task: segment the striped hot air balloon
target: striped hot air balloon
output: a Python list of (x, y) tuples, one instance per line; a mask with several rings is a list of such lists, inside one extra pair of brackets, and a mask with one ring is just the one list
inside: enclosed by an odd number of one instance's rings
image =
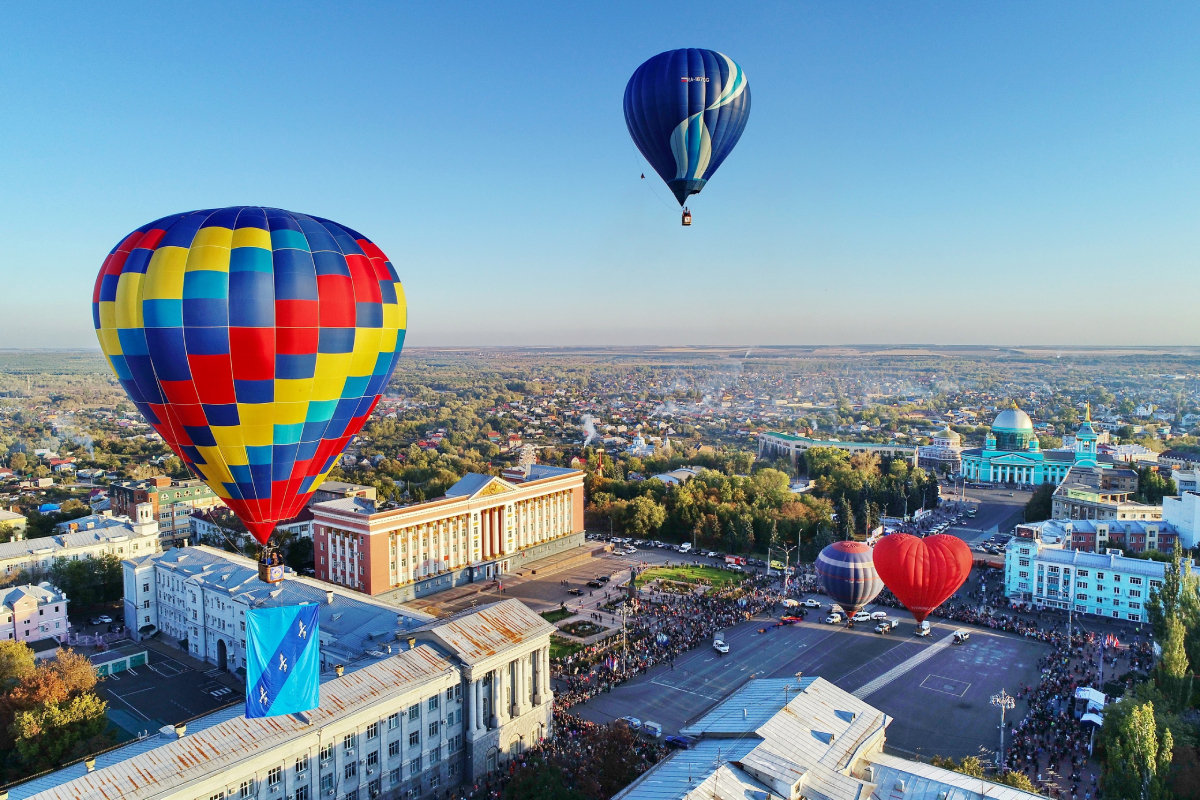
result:
[(870, 603), (882, 590), (883, 584), (874, 567), (872, 548), (865, 543), (850, 541), (838, 541), (824, 548), (814, 563), (818, 578), (825, 592), (851, 616)]
[(406, 303), (397, 272), (379, 247), (359, 233), (325, 219), (270, 208), (232, 207), (171, 215), (141, 227), (122, 239), (103, 262), (93, 292), (93, 316), (100, 344), (128, 397), (179, 458), (223, 499), (260, 543), (266, 544), (277, 522), (297, 515), (370, 414), (396, 365), (406, 329)]

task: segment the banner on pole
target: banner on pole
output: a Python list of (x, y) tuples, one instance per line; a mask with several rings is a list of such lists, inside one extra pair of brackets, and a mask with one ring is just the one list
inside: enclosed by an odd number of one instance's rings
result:
[(274, 716), (310, 710), (319, 706), (319, 605), (311, 604), (247, 610), (245, 614), (247, 631), (247, 672), (245, 716), (249, 718)]

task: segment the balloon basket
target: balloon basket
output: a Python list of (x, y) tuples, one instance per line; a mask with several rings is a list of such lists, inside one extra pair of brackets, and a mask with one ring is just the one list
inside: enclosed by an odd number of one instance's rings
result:
[(692, 216), (689, 210), (685, 207), (682, 213), (682, 226), (691, 226), (692, 222)]
[(281, 558), (275, 548), (264, 547), (258, 565), (258, 576), (260, 581), (274, 585), (282, 583), (284, 579), (284, 565)]

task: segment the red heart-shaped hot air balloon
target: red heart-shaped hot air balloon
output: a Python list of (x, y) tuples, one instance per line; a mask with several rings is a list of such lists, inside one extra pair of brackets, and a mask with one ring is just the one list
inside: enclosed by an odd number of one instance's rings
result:
[(964, 582), (969, 574), (973, 561), (970, 549), (961, 539), (944, 534), (923, 538), (895, 532), (884, 537), (874, 547), (874, 562), (877, 573), (887, 587), (914, 615), (918, 623), (953, 594)]

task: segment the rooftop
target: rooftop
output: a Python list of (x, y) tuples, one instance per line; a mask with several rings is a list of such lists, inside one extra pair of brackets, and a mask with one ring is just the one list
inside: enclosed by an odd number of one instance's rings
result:
[(556, 628), (517, 599), (510, 599), (465, 611), (426, 624), (413, 631), (423, 640), (431, 637), (456, 654), (465, 664), (472, 665), (484, 661), (513, 644), (553, 633)]
[(56, 551), (130, 540), (139, 540), (158, 541), (157, 525), (149, 526), (146, 533), (139, 534), (134, 530), (132, 521), (125, 517), (112, 517), (121, 521), (121, 525), (38, 538), (0, 543), (0, 560), (4, 560), (35, 555), (48, 555)]

